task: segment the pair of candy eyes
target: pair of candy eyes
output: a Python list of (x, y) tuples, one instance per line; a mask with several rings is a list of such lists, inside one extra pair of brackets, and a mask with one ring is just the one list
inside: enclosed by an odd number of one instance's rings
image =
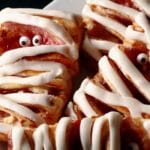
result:
[[(29, 46), (31, 43), (31, 41), (29, 37), (27, 36), (21, 36), (19, 40), (19, 42), (20, 46), (25, 47), (25, 46)], [(41, 44), (42, 38), (40, 35), (35, 35), (32, 39), (32, 44), (35, 46), (37, 46)]]

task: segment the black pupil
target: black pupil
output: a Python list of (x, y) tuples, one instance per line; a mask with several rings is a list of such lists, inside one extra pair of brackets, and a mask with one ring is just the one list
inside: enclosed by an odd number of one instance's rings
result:
[(26, 45), (26, 41), (22, 41), (22, 45)]
[(141, 63), (145, 63), (146, 62), (146, 58), (144, 57), (141, 58)]
[(39, 39), (35, 39), (35, 43), (39, 43)]

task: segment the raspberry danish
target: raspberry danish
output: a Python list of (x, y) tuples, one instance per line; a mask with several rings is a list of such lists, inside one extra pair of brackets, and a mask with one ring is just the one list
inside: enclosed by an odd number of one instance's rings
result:
[(149, 135), (150, 131), (146, 126), (150, 123), (146, 120), (137, 119), (133, 119), (129, 117), (123, 119), (122, 115), (116, 112), (109, 112), (103, 116), (94, 118), (84, 118), (80, 120), (73, 120), (69, 117), (62, 117), (57, 124), (53, 125), (49, 125), (43, 124), (38, 127), (39, 128), (33, 129), (26, 129), (22, 127), (13, 127), (11, 131), (8, 135), (9, 144), (8, 145), (9, 150), (15, 149), (18, 150), (22, 149), (22, 147), (29, 150), (40, 149), (48, 150), (52, 149), (63, 150), (67, 149), (71, 150), (74, 149), (78, 149), (89, 150), (87, 149), (96, 150), (94, 149), (101, 150), (111, 149), (114, 150), (120, 150), (137, 149), (148, 150), (149, 146), (150, 146), (149, 141), (150, 143)]
[(149, 58), (149, 49), (145, 48), (145, 49), (138, 48), (133, 46), (129, 47), (125, 47), (124, 45), (116, 45), (111, 48), (107, 56), (103, 56), (99, 61), (98, 65), (99, 71), (93, 79), (85, 79), (82, 83), (80, 88), (75, 92), (74, 97), (74, 101), (79, 107), (85, 115), (89, 117), (106, 113), (106, 112), (114, 109), (126, 115), (130, 116), (134, 118), (139, 117), (146, 118), (150, 118), (150, 104), (149, 106), (150, 100), (150, 79), (149, 72), (150, 65)]
[[(82, 32), (81, 25), (76, 16), (58, 11), (48, 11), (32, 9), (5, 9), (0, 12), (0, 125), (5, 131), (13, 126), (23, 126), (33, 128), (38, 126), (43, 123), (51, 124), (56, 123), (61, 116), (64, 108), (72, 92), (72, 78), (77, 75), (79, 71), (78, 64), (78, 56)], [(5, 140), (6, 136), (2, 133), (1, 137)]]
[(93, 57), (97, 62), (102, 55), (107, 53), (113, 46), (117, 44), (126, 43), (133, 40), (138, 42), (139, 43), (145, 43), (149, 46), (149, 27), (147, 26), (149, 23), (148, 14), (149, 14), (148, 10), (149, 2), (140, 0), (141, 1), (131, 0), (89, 0), (85, 1), (87, 2), (83, 9), (83, 19), (86, 26), (86, 33), (85, 38), (83, 44), (83, 48), (88, 55), (89, 56)]
[[(33, 130), (29, 129), (25, 129), (21, 127), (19, 128), (12, 128), (11, 132), (8, 136), (9, 142), (8, 147), (10, 150), (16, 148), (21, 149), (22, 145), (27, 148), (30, 149), (36, 149), (38, 148), (47, 150), (54, 149), (60, 150), (61, 149), (91, 149), (89, 148), (94, 149), (101, 149), (106, 146), (104, 142), (104, 138), (109, 141), (110, 140), (110, 145), (113, 145), (116, 150), (119, 149), (120, 145), (120, 126), (122, 121), (122, 117), (119, 113), (115, 112), (110, 112), (104, 116), (93, 119), (89, 118), (84, 118), (80, 120), (73, 120), (69, 117), (62, 117), (57, 124), (53, 125), (49, 125), (49, 126), (45, 124), (40, 125), (39, 127)], [(102, 129), (104, 126), (107, 128), (103, 133)], [(106, 137), (105, 136), (109, 136), (108, 133), (110, 134), (110, 139)], [(116, 137), (117, 139), (117, 145), (116, 142)]]

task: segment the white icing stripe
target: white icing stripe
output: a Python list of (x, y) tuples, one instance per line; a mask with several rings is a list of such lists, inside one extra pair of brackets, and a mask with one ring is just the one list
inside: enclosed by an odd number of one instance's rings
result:
[(49, 125), (43, 124), (41, 125), (35, 130), (33, 134), (34, 144), (35, 145), (34, 150), (53, 150), (53, 146), (50, 139), (49, 135), (49, 131), (48, 126)]
[(53, 96), (52, 95), (42, 94), (27, 93), (17, 92), (19, 93), (4, 94), (4, 98), (5, 97), (12, 100), (12, 101), (16, 102), (20, 104), (29, 104), (36, 105), (40, 105), (51, 108), (52, 107), (50, 103), (53, 98)]
[(84, 6), (82, 13), (84, 17), (85, 16), (93, 19), (104, 26), (110, 30), (114, 30), (112, 31), (119, 33), (123, 38), (125, 33), (126, 28), (125, 26), (118, 22), (117, 22), (114, 20), (110, 18), (107, 18), (103, 16), (101, 16), (98, 14), (92, 11), (90, 7), (88, 5)]
[(140, 93), (141, 92), (150, 102), (150, 82), (147, 80), (146, 79), (143, 75), (133, 64), (129, 59), (118, 47), (119, 46), (116, 46), (112, 48), (109, 53), (109, 57), (117, 64), (121, 71), (126, 77), (127, 78), (136, 86)]
[(132, 25), (131, 25), (127, 27), (125, 33), (125, 37), (128, 39), (137, 40), (141, 41), (145, 43), (149, 43), (149, 40), (148, 42), (145, 36), (145, 33), (136, 31), (134, 30)]
[(150, 137), (150, 120), (149, 119), (145, 119), (143, 122), (143, 126), (148, 133)]
[(120, 150), (121, 148), (121, 144), (120, 129), (122, 117), (119, 113), (115, 112), (110, 112), (112, 113), (107, 114), (109, 119), (109, 123), (110, 139), (110, 146), (111, 150)]
[(91, 150), (91, 140), (90, 142), (91, 137), (92, 125), (92, 119), (90, 118), (85, 118), (81, 120), (80, 129), (80, 137), (83, 150)]
[(87, 94), (108, 105), (119, 106), (127, 108), (129, 111), (131, 116), (134, 118), (138, 117), (142, 117), (142, 113), (145, 113), (150, 114), (150, 107), (149, 105), (145, 105), (140, 102), (140, 101), (136, 99), (131, 97), (121, 96), (118, 94), (111, 92), (108, 91), (98, 86), (97, 86), (89, 80), (87, 79), (86, 79), (88, 83), (87, 84), (87, 85), (84, 90)]
[(113, 68), (109, 62), (108, 58), (105, 56), (103, 56), (99, 61), (99, 68), (102, 75), (104, 79), (112, 90), (112, 91), (117, 93), (123, 96), (131, 96), (132, 98), (132, 95), (130, 91), (129, 91), (127, 86), (126, 86), (124, 82), (119, 75)]
[(71, 124), (71, 119), (68, 117), (63, 117), (65, 118), (61, 118), (57, 126), (56, 131), (55, 137), (56, 145), (56, 149), (59, 150), (67, 150), (66, 139), (66, 135), (67, 127), (69, 124), (70, 122)]
[(105, 129), (107, 130), (104, 126), (107, 120), (109, 124), (109, 136), (110, 146), (109, 144), (110, 150), (120, 150), (120, 129), (121, 115), (116, 112), (112, 112), (110, 113), (104, 115), (104, 116), (97, 118), (95, 122), (94, 121), (92, 136), (92, 150), (104, 150), (102, 149), (103, 145), (102, 147), (102, 142), (101, 142), (103, 139), (102, 135), (106, 132)]
[(63, 70), (60, 67), (58, 70), (54, 70), (50, 72), (43, 73), (29, 77), (24, 77), (8, 76), (0, 77), (0, 85), (3, 84), (7, 84), (11, 83), (16, 84), (31, 85), (35, 85), (36, 86), (48, 83), (54, 79), (58, 76), (61, 75)]
[(144, 10), (147, 15), (150, 16), (150, 1), (148, 0), (133, 0), (134, 3), (139, 6), (140, 9)]
[(69, 101), (71, 102), (68, 102), (65, 112), (65, 115), (69, 116), (70, 117), (72, 118), (70, 119), (77, 120), (78, 118), (78, 117), (74, 110), (74, 106), (73, 102)]
[(14, 102), (2, 95), (0, 95), (0, 106), (7, 109), (15, 112), (25, 117), (26, 118), (28, 118), (38, 124), (40, 124), (44, 122), (42, 118), (34, 113), (34, 112), (29, 109), (28, 108)]
[(148, 42), (149, 44), (150, 42), (149, 43), (150, 40), (150, 33), (149, 35), (150, 31), (149, 21), (146, 17), (145, 14), (141, 12), (142, 13), (140, 13), (136, 16), (135, 20), (138, 24), (140, 26), (144, 29), (145, 35)]
[(0, 76), (2, 76), (13, 75), (26, 70), (42, 71), (53, 71), (55, 68), (55, 70), (59, 70), (61, 68), (65, 70), (65, 66), (62, 64), (56, 62), (44, 61), (32, 61), (20, 60), (13, 64), (10, 64), (3, 66), (0, 67)]
[(13, 150), (31, 150), (31, 148), (29, 144), (29, 142), (24, 132), (24, 128), (20, 127), (14, 127), (12, 130), (12, 142)]
[(102, 40), (91, 39), (91, 41), (90, 39), (91, 43), (95, 48), (103, 50), (107, 50), (107, 51), (111, 49), (116, 43), (110, 41)]
[(0, 121), (0, 133), (5, 134), (9, 134), (7, 133), (11, 130), (12, 126), (12, 125), (4, 123), (1, 123)]
[(0, 56), (0, 66), (6, 65), (10, 63), (12, 63), (18, 60), (19, 59), (20, 59), (27, 56), (34, 56), (42, 54), (52, 53), (54, 52), (62, 54), (68, 57), (71, 55), (72, 55), (72, 57), (76, 57), (74, 54), (74, 56), (70, 53), (68, 51), (69, 47), (70, 49), (71, 47), (64, 45), (43, 45), (39, 46), (33, 47), (28, 47), (13, 49), (4, 53)]
[(108, 114), (109, 119), (109, 123), (110, 139), (110, 146), (112, 150), (120, 150), (121, 148), (121, 144), (120, 129), (122, 117), (120, 114), (116, 112), (113, 112)]
[(85, 79), (82, 83), (80, 88), (74, 93), (73, 100), (79, 107), (80, 105), (80, 108), (84, 114), (88, 117), (96, 116), (96, 113), (88, 102), (84, 92), (84, 88), (85, 88), (88, 82), (88, 79)]
[(111, 1), (112, 0), (87, 0), (88, 5), (89, 4), (92, 4), (102, 6), (107, 8), (112, 9), (116, 11), (118, 11), (122, 13), (127, 15), (133, 19), (135, 18), (135, 17), (139, 12), (136, 10), (132, 8), (130, 8), (126, 6), (121, 5)]
[(50, 32), (51, 33), (63, 40), (65, 43), (69, 43), (69, 44), (73, 43), (73, 40), (69, 34), (63, 27), (58, 24), (54, 22), (49, 19), (48, 19), (41, 17), (29, 15), (30, 14), (16, 13), (14, 12), (12, 16), (12, 13), (3, 13), (1, 14), (0, 12), (1, 17), (0, 18), (0, 22), (1, 24), (5, 22), (14, 22), (22, 24), (37, 26), (43, 28), (44, 28)]
[(96, 60), (98, 61), (99, 60), (101, 56), (101, 52), (96, 48), (95, 47), (91, 42), (91, 41), (86, 34), (83, 41), (83, 47), (84, 51), (85, 51)]
[(1, 13), (11, 13), (18, 12), (28, 14), (43, 16), (48, 16), (57, 17), (70, 20), (73, 21), (74, 17), (74, 15), (70, 13), (66, 13), (58, 10), (48, 10), (40, 9), (24, 8), (12, 8), (14, 9), (10, 8), (5, 8), (1, 10)]
[(87, 36), (89, 35), (85, 35), (83, 43), (83, 47), (84, 51), (85, 51), (96, 60), (98, 61), (101, 57), (101, 50), (109, 51), (116, 43), (109, 41), (98, 39), (100, 40), (92, 39), (91, 39)]
[[(93, 150), (100, 149), (104, 146), (102, 142), (104, 140), (102, 136), (107, 134), (110, 145), (111, 150), (120, 150), (120, 125), (122, 118), (122, 116), (117, 112), (109, 112), (103, 116), (99, 117), (94, 120), (91, 118), (85, 118), (81, 120), (80, 127), (79, 126), (80, 133), (80, 137), (83, 150), (88, 150), (92, 149)], [(51, 132), (53, 135), (50, 134), (49, 129), (53, 129), (53, 126), (49, 126), (46, 124), (39, 125), (39, 127), (34, 130), (31, 138), (33, 139), (34, 145), (34, 149), (37, 150), (42, 150), (40, 149), (47, 150), (51, 150), (55, 149), (60, 150), (64, 150), (68, 149), (68, 145), (66, 144), (71, 144), (66, 141), (67, 129), (67, 128), (72, 122), (71, 118), (67, 117), (62, 117), (58, 123), (57, 124), (55, 129), (55, 132)], [(12, 135), (11, 133), (12, 139), (12, 144), (13, 150), (22, 150), (31, 149), (31, 145), (26, 136), (25, 129), (22, 127), (12, 127)], [(106, 128), (102, 128), (108, 121), (108, 125), (107, 127), (109, 131), (110, 132), (106, 132), (107, 130)], [(55, 136), (55, 143), (53, 143), (51, 137)], [(74, 125), (76, 124), (71, 124)]]

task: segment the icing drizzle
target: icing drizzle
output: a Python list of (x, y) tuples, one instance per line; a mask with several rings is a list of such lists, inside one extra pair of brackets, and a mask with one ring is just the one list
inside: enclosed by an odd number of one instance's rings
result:
[[(107, 56), (103, 56), (99, 61), (99, 68), (100, 72), (104, 79), (107, 84), (108, 84), (112, 91), (109, 91), (102, 86), (97, 86), (94, 82), (89, 80), (90, 79), (85, 79), (82, 83), (80, 88), (76, 91), (73, 98), (75, 103), (79, 106), (82, 111), (86, 116), (91, 117), (96, 115), (96, 113), (94, 109), (90, 104), (87, 99), (86, 94), (93, 97), (97, 100), (107, 105), (120, 111), (116, 106), (123, 107), (125, 107), (129, 112), (132, 117), (142, 117), (143, 113), (150, 114), (150, 109), (149, 105), (143, 104), (137, 99), (133, 98), (131, 91), (128, 88), (124, 82), (109, 61), (108, 57)], [(127, 56), (120, 50), (118, 46), (114, 46), (110, 51), (109, 54), (109, 58), (111, 58), (119, 68), (124, 75), (129, 80), (137, 87), (138, 91), (142, 93), (146, 98), (149, 102), (149, 94), (150, 84), (141, 73), (133, 64)], [(129, 115), (127, 111), (126, 114), (128, 114)]]
[[(123, 44), (124, 40), (139, 41), (146, 43), (149, 48), (150, 42), (149, 44), (150, 39), (149, 35), (150, 31), (149, 25), (149, 21), (146, 15), (147, 13), (149, 16), (150, 12), (148, 8), (149, 4), (148, 0), (144, 1), (140, 0), (141, 1), (133, 1), (138, 7), (146, 12), (146, 14), (133, 8), (126, 6), (110, 0), (87, 0), (82, 12), (83, 17), (85, 18), (89, 18), (92, 22), (87, 22), (87, 24), (94, 24), (95, 21), (101, 25), (112, 34), (120, 39), (122, 39), (121, 40)], [(101, 57), (101, 53), (105, 50), (109, 50), (112, 48), (111, 45), (111, 41), (107, 41), (108, 47), (104, 47), (101, 45), (105, 45), (106, 41), (99, 39), (95, 41), (94, 37), (90, 37), (89, 35), (86, 35), (83, 43), (83, 47), (86, 52), (96, 60), (97, 60)], [(120, 16), (122, 16), (132, 21), (129, 25), (124, 25), (123, 22), (120, 22), (114, 18), (111, 18), (111, 15), (106, 16), (98, 12), (103, 10), (99, 9), (99, 8), (100, 7), (98, 6), (108, 9), (116, 12), (116, 14), (120, 14)], [(135, 23), (144, 31), (138, 31), (135, 27)], [(93, 9), (93, 7), (95, 7), (98, 9)], [(90, 49), (89, 46), (89, 42), (90, 44)], [(86, 23), (86, 19), (85, 19), (85, 23)], [(115, 45), (115, 43), (112, 44)], [(89, 30), (91, 29), (86, 29)]]
[[(95, 121), (93, 119), (89, 118), (85, 118), (81, 120), (81, 123), (79, 127), (80, 129), (80, 137), (77, 137), (81, 139), (82, 148), (85, 150), (91, 149), (93, 150), (96, 148), (102, 150), (102, 142), (101, 136), (103, 133), (102, 127), (108, 122), (108, 126), (110, 145), (112, 150), (120, 150), (120, 125), (122, 118), (122, 117), (119, 113), (115, 112), (111, 112), (109, 113), (104, 115), (104, 116), (96, 118)], [(34, 143), (34, 149), (37, 150), (42, 150), (40, 149), (47, 150), (54, 149), (53, 145), (52, 147), (51, 135), (48, 130), (52, 127), (45, 124), (41, 124), (35, 131), (34, 130), (32, 135)], [(75, 125), (72, 120), (68, 117), (63, 117), (65, 118), (61, 118), (56, 127), (56, 134), (54, 134), (55, 141), (57, 150), (61, 149), (65, 150), (68, 147), (66, 139), (67, 132), (67, 128), (71, 125)], [(26, 130), (21, 127), (19, 128), (14, 128), (16, 127), (12, 128), (12, 138), (13, 148), (17, 147), (16, 148), (15, 150), (22, 150), (21, 144), (25, 146), (24, 148), (28, 148), (31, 149), (31, 148), (28, 141), (26, 135), (25, 137), (25, 132)], [(19, 138), (19, 142), (15, 139)]]
[[(30, 107), (37, 106), (42, 107), (46, 112), (45, 116), (50, 111), (54, 111), (54, 107), (51, 101), (56, 99), (54, 95), (49, 94), (47, 87), (44, 88), (46, 93), (40, 92), (40, 86), (47, 85), (52, 81), (56, 79), (61, 78), (64, 82), (68, 82), (70, 76), (68, 72), (68, 68), (63, 64), (56, 62), (57, 60), (52, 61), (48, 58), (46, 61), (34, 60), (27, 60), (26, 57), (32, 57), (41, 55), (48, 54), (56, 53), (63, 56), (67, 59), (67, 58), (75, 62), (78, 58), (78, 53), (77, 46), (71, 36), (69, 32), (61, 25), (52, 20), (50, 16), (54, 16), (59, 17), (63, 19), (68, 19), (74, 23), (74, 17), (70, 15), (65, 16), (64, 13), (57, 14), (57, 11), (49, 11), (49, 18), (42, 16), (42, 15), (46, 14), (46, 10), (41, 14), (37, 10), (31, 9), (28, 10), (24, 9), (7, 9), (0, 12), (1, 17), (0, 18), (0, 23), (5, 25), (6, 22), (13, 23), (18, 23), (21, 25), (27, 25), (36, 26), (41, 28), (54, 35), (63, 41), (63, 43), (58, 45), (38, 45), (34, 43), (36, 46), (29, 46), (18, 48), (11, 49), (2, 53), (0, 56), (0, 88), (8, 87), (12, 87), (18, 85), (16, 86), (20, 88), (14, 93), (9, 93), (9, 89), (5, 88), (8, 90), (7, 94), (0, 94), (1, 104), (0, 104), (4, 111), (7, 109), (7, 113), (11, 114), (14, 112), (24, 118), (34, 122), (37, 126), (42, 123), (47, 122), (47, 120), (42, 119), (41, 114), (36, 112)], [(33, 91), (21, 91), (22, 86), (23, 87), (31, 88), (36, 86), (37, 91), (31, 90)], [(40, 36), (36, 35), (36, 39), (40, 40)], [(57, 101), (58, 100), (62, 100), (61, 98), (57, 97)], [(28, 74), (28, 71), (31, 72), (31, 74)]]

